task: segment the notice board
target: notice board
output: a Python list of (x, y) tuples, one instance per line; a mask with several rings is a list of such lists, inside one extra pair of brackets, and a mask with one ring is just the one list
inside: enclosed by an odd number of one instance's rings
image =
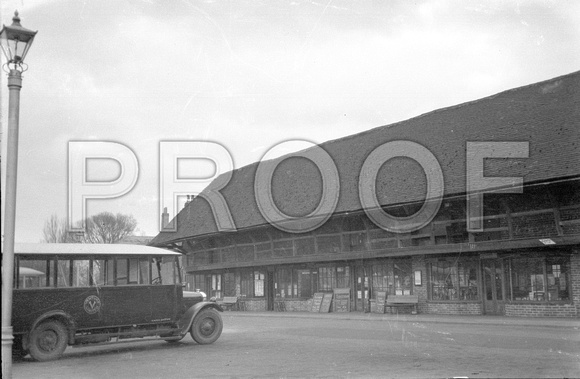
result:
[(323, 299), (320, 309), (320, 312), (323, 313), (328, 313), (330, 310), (331, 305), (333, 297), (333, 294), (331, 293), (325, 293)]
[(338, 288), (334, 290), (334, 312), (350, 312), (350, 288)]
[(385, 313), (385, 306), (386, 302), (387, 292), (383, 291), (377, 291), (376, 294), (376, 303), (375, 312), (378, 313)]
[(324, 296), (324, 293), (315, 293), (313, 297), (311, 312), (320, 312), (320, 310)]

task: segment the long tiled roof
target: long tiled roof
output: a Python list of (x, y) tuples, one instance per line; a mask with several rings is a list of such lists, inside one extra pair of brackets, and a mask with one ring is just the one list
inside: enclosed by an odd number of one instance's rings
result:
[[(365, 132), (324, 143), (320, 145), (332, 158), (337, 168), (340, 182), (340, 192), (335, 212), (348, 212), (360, 210), (359, 189), (359, 174), (366, 159), (375, 148), (388, 142), (400, 140), (416, 142), (429, 150), (436, 158), (443, 172), (445, 195), (466, 193), (466, 142), (486, 141), (501, 142), (523, 141), (529, 143), (529, 156), (525, 159), (485, 159), (485, 177), (502, 176), (523, 177), (524, 183), (540, 182), (580, 175), (580, 71), (560, 77), (507, 91), (478, 100), (438, 110), (401, 122), (372, 129)], [(272, 179), (272, 196), (277, 206), (286, 214), (292, 216), (306, 215), (314, 210), (319, 203), (322, 190), (321, 174), (313, 163), (303, 158), (289, 158), (285, 156), (272, 161), (279, 164)], [(407, 158), (393, 158), (382, 167), (376, 179), (376, 194), (381, 206), (423, 200), (427, 189), (425, 174), (417, 163)], [(233, 171), (232, 179), (221, 192), (227, 202), (237, 229), (254, 227), (267, 223), (258, 208), (254, 193), (254, 181), (258, 162)], [(205, 200), (197, 196), (177, 215), (177, 232), (163, 232), (154, 238), (151, 245), (163, 245), (169, 242), (218, 232), (211, 209)]]

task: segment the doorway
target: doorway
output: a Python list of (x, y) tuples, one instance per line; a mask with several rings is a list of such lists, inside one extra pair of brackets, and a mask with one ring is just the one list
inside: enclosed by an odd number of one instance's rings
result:
[(505, 315), (505, 290), (503, 261), (495, 259), (487, 259), (482, 261), (483, 281), (483, 307), (484, 314), (493, 315)]

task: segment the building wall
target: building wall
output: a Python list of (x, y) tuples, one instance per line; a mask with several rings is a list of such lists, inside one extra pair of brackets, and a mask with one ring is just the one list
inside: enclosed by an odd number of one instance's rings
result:
[(420, 312), (421, 313), (433, 314), (454, 315), (482, 315), (482, 305), (479, 301), (477, 302), (430, 302), (426, 304)]

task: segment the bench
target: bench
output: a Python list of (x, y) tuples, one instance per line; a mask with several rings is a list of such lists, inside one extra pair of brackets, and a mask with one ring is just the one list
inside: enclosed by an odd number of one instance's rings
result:
[(234, 296), (235, 297), (223, 297), (222, 301), (221, 299), (216, 302), (225, 310), (238, 310), (238, 298)]
[(411, 314), (417, 314), (418, 295), (388, 295), (386, 300), (385, 307), (391, 307), (391, 314), (392, 312), (392, 307), (397, 307), (397, 315), (398, 313), (398, 307), (412, 306), (414, 308)]

